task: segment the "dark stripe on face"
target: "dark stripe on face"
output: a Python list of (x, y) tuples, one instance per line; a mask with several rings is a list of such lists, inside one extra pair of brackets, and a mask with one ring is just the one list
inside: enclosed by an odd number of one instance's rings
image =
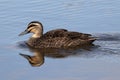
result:
[(31, 28), (32, 27), (37, 25), (34, 24), (32, 24), (28, 26), (27, 29)]
[(41, 22), (37, 21), (33, 21), (29, 23), (27, 29), (31, 28), (32, 27), (40, 25), (43, 29), (43, 24), (42, 26)]

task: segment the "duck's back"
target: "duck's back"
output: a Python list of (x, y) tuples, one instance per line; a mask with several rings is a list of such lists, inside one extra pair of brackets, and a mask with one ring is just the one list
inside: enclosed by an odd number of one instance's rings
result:
[(36, 48), (70, 48), (78, 46), (82, 46), (92, 44), (92, 43), (95, 39), (89, 36), (92, 36), (89, 34), (85, 34), (76, 32), (72, 32), (68, 31), (65, 29), (58, 29), (56, 30), (52, 30), (46, 33), (40, 38), (35, 38), (37, 39), (31, 38), (28, 42), (28, 44), (33, 47)]

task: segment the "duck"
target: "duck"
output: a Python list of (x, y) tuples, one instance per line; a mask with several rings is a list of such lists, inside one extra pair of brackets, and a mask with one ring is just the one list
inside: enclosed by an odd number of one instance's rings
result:
[(26, 29), (24, 29), (26, 30), (22, 32), (18, 35), (21, 36), (29, 33), (33, 33), (31, 37), (30, 37), (28, 41), (24, 42), (29, 46), (35, 48), (56, 48), (67, 49), (76, 47), (85, 46), (92, 45), (93, 43), (96, 39), (94, 36), (93, 38), (91, 34), (90, 34), (78, 32), (73, 31), (69, 31), (66, 29), (57, 29), (51, 30), (45, 33), (43, 33), (43, 26), (41, 22), (37, 21), (31, 21), (28, 25)]

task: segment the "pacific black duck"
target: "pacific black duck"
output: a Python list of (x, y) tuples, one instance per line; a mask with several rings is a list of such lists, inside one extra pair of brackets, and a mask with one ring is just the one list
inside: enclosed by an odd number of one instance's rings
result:
[(43, 33), (43, 25), (38, 21), (33, 21), (29, 23), (27, 29), (23, 32), (20, 34), (19, 35), (19, 36), (29, 33), (33, 33), (32, 37), (26, 42), (28, 46), (29, 45), (30, 47), (37, 48), (65, 48), (63, 49), (68, 48), (72, 48), (80, 46), (85, 46), (90, 45), (96, 40), (95, 38), (91, 36), (91, 34), (80, 33), (78, 32), (69, 31), (65, 29), (58, 29), (49, 31), (44, 34)]

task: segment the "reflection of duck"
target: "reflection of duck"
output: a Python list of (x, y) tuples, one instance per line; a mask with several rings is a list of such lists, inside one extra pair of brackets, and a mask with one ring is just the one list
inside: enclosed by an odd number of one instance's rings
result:
[(42, 50), (38, 49), (29, 48), (29, 52), (30, 51), (34, 53), (33, 56), (32, 56), (25, 54), (20, 53), (21, 56), (28, 60), (30, 64), (34, 67), (41, 66), (44, 62), (44, 56), (54, 58), (64, 58), (71, 55), (76, 55), (72, 52), (67, 50), (53, 49), (40, 49)]
[[(21, 54), (21, 53), (19, 54), (29, 61), (30, 64), (35, 67), (35, 66), (38, 67), (36, 66), (41, 66), (44, 62), (44, 57), (57, 58), (65, 58), (69, 56), (75, 56), (82, 55), (78, 52), (81, 52), (85, 49), (71, 50), (61, 49), (49, 48), (37, 49), (29, 47), (28, 46), (28, 50), (33, 53), (33, 56), (25, 54)], [(92, 48), (93, 47), (89, 47), (86, 49), (90, 51)], [(20, 46), (21, 49), (23, 47), (24, 49), (24, 46)]]
[(33, 21), (29, 23), (27, 29), (25, 31), (20, 34), (21, 35), (23, 35), (29, 33), (33, 33), (32, 37), (27, 41), (27, 44), (32, 47), (35, 48), (72, 48), (80, 46), (91, 45), (96, 39), (92, 37), (89, 37), (92, 35), (88, 34), (85, 34), (77, 32), (74, 32), (68, 31), (65, 29), (60, 29), (48, 31), (47, 33), (43, 34), (43, 27), (41, 23), (37, 21)]
[(30, 64), (35, 67), (36, 66), (41, 66), (44, 62), (44, 54), (40, 52), (40, 51), (36, 49), (35, 51), (35, 49), (31, 49), (32, 51), (33, 53), (34, 51), (34, 56), (27, 55), (25, 54), (21, 54), (20, 52), (21, 57), (22, 56), (29, 61)]

